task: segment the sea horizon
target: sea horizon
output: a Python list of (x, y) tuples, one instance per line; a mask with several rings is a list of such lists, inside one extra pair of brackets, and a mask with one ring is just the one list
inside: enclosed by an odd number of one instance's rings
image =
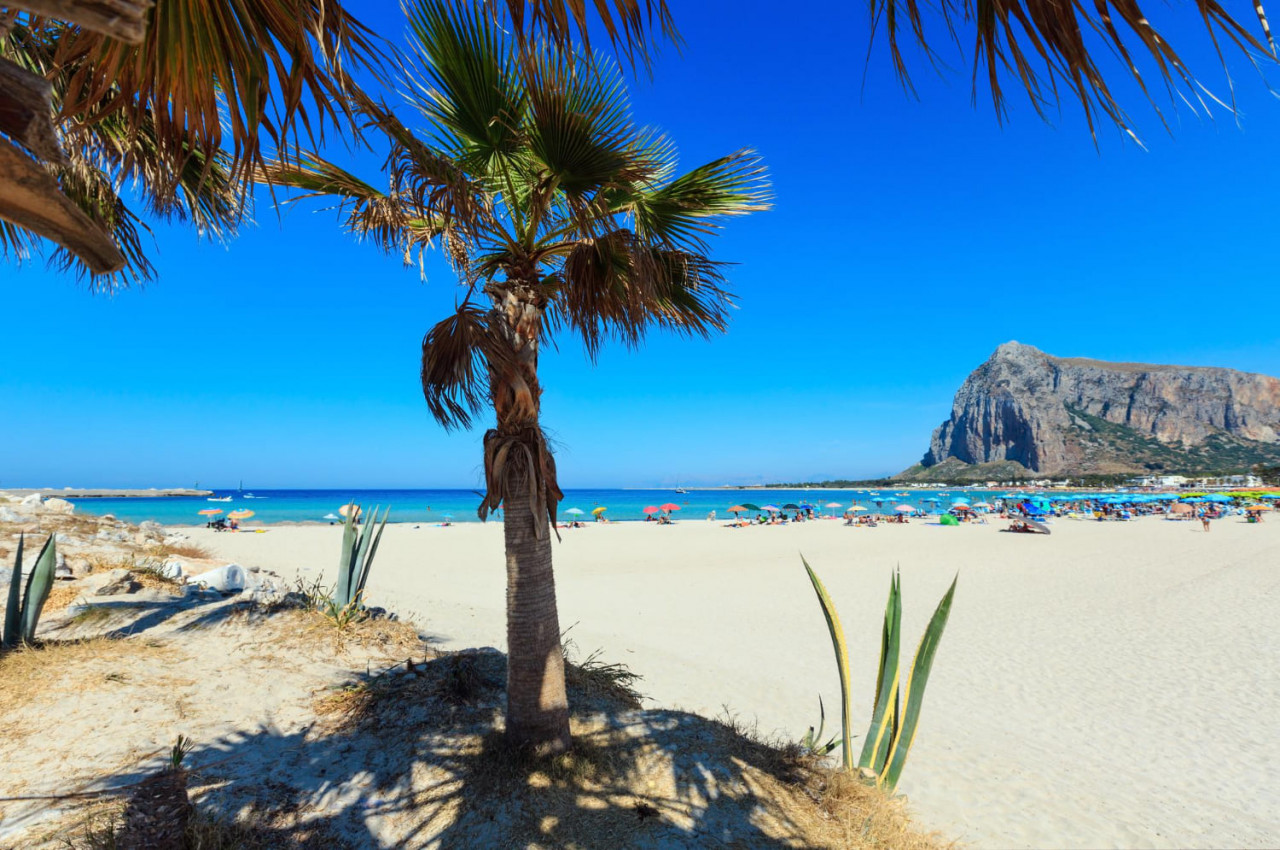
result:
[[(71, 498), (79, 514), (110, 515), (129, 522), (155, 521), (165, 525), (197, 526), (235, 510), (252, 510), (251, 524), (314, 523), (337, 522), (339, 507), (353, 501), (369, 511), (375, 506), (390, 507), (389, 523), (480, 522), (476, 512), (481, 498), (478, 490), (467, 488), (301, 488), (297, 489), (213, 490), (211, 496), (146, 496)], [(675, 520), (706, 520), (714, 510), (717, 519), (730, 518), (729, 508), (741, 505), (811, 506), (817, 514), (837, 515), (854, 503), (875, 510), (878, 503), (887, 513), (902, 504), (925, 509), (927, 500), (963, 491), (967, 497), (999, 498), (1011, 490), (956, 486), (948, 488), (742, 488), (685, 488), (685, 493), (669, 488), (567, 488), (557, 516), (563, 521), (592, 520), (595, 508), (605, 507), (604, 517), (611, 521), (644, 521), (646, 508), (674, 504), (680, 509), (671, 513)], [(747, 493), (769, 493), (769, 499), (751, 498)], [(202, 515), (199, 511), (221, 510), (222, 514)]]

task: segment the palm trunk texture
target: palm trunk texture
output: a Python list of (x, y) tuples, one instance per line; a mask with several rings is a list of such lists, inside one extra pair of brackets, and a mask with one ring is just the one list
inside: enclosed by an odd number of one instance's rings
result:
[(555, 481), (554, 465), (539, 426), (540, 390), (537, 377), (537, 361), (542, 311), (528, 289), (512, 287), (494, 294), (494, 327), (499, 328), (511, 346), (512, 360), (505, 364), (491, 364), (491, 383), (498, 425), (487, 440), (486, 463), (491, 493), (495, 482), (502, 490), (507, 573), (507, 738), (512, 745), (541, 754), (564, 752), (570, 745), (569, 719), (553, 569), (549, 519), (561, 494)]

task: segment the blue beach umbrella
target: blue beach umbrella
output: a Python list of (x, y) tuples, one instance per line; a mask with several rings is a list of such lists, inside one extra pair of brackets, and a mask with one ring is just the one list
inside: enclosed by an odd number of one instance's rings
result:
[(572, 515), (580, 515), (584, 514), (584, 511), (578, 508), (574, 507), (569, 509), (564, 512)]

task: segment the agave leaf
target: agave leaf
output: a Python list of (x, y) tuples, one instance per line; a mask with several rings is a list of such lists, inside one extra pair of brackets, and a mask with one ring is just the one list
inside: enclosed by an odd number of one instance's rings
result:
[(891, 589), (886, 607), (882, 635), (882, 646), (875, 701), (871, 722), (859, 760), (859, 766), (880, 773), (887, 759), (890, 745), (895, 736), (898, 714), (896, 702), (898, 697), (901, 613), (900, 577), (895, 569), (891, 582)]
[(22, 638), (25, 643), (33, 642), (40, 615), (49, 595), (55, 577), (56, 555), (55, 535), (51, 534), (38, 556), (31, 574), (28, 579), (26, 591), (22, 606)]
[(6, 609), (6, 616), (3, 634), (0, 638), (0, 649), (6, 648), (16, 645), (20, 634), (20, 623), (22, 580), (22, 565), (24, 541), (24, 535), (20, 534), (13, 571), (11, 578)]
[(351, 590), (352, 563), (355, 555), (358, 538), (354, 522), (359, 507), (355, 507), (348, 515), (344, 527), (337, 586), (335, 590), (335, 598), (345, 604), (349, 601)]
[(958, 574), (951, 586), (938, 605), (924, 634), (904, 689), (904, 712), (901, 724), (895, 735), (887, 768), (879, 776), (877, 783), (891, 791), (895, 788), (911, 747), (918, 724), (926, 687), (937, 648), (946, 625), (958, 578)]
[(841, 726), (843, 749), (842, 759), (844, 768), (850, 771), (853, 767), (851, 744), (852, 739), (851, 730), (850, 674), (846, 641), (836, 608), (824, 585), (802, 555), (802, 560), (819, 601), (825, 617), (831, 637), (840, 679), (842, 707), (842, 722)]
[(369, 520), (359, 534), (359, 542), (353, 557), (352, 569), (349, 586), (349, 595), (343, 599), (343, 605), (349, 605), (357, 600), (359, 589), (363, 586), (367, 567), (367, 553), (373, 537), (372, 523), (376, 521), (380, 506), (375, 505)]
[[(359, 597), (363, 592), (381, 537), (389, 516), (390, 505), (384, 511), (382, 520), (365, 559), (358, 584), (355, 591), (355, 597)], [(372, 521), (377, 522), (376, 510)]]

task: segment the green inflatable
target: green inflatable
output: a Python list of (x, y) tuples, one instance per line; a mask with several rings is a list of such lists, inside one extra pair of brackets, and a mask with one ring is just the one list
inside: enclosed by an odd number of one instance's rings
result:
[(959, 521), (954, 515), (947, 514), (940, 517), (940, 524), (950, 526), (959, 526)]

